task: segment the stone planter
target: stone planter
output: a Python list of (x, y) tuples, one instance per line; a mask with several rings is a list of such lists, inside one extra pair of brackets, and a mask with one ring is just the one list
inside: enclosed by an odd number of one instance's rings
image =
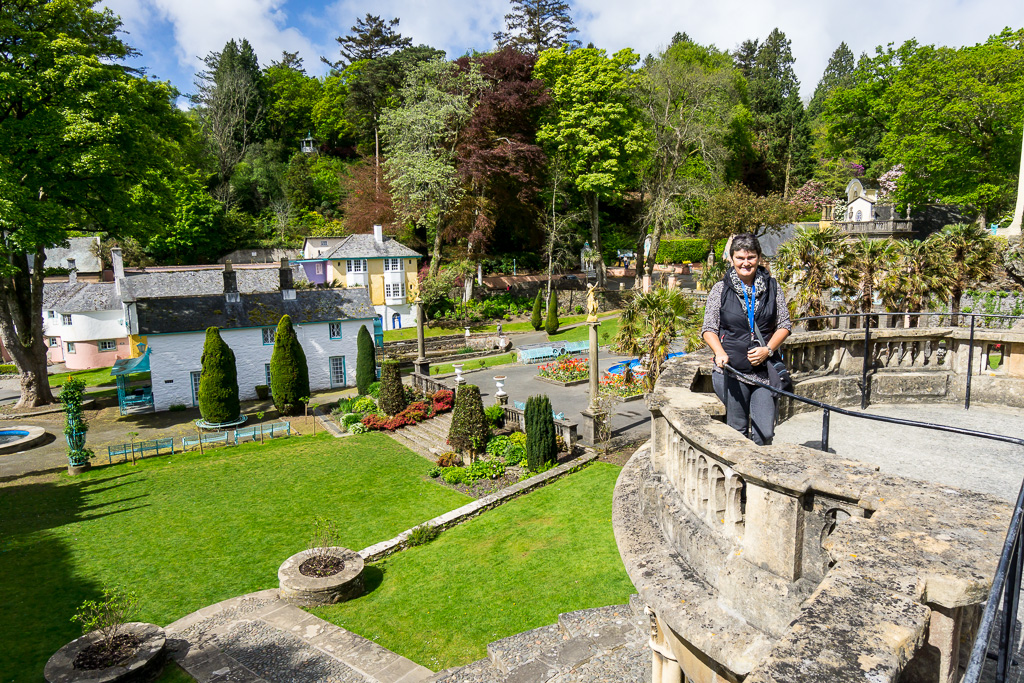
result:
[(331, 555), (342, 559), (346, 565), (341, 571), (331, 576), (322, 578), (305, 576), (298, 570), (301, 565), (316, 553), (312, 550), (305, 550), (290, 557), (280, 567), (278, 573), (280, 589), (279, 598), (297, 606), (314, 606), (332, 604), (349, 600), (359, 596), (364, 592), (363, 577), (364, 562), (360, 555), (346, 548), (333, 547), (328, 549)]
[(44, 676), (48, 683), (133, 683), (155, 680), (164, 666), (165, 634), (163, 629), (153, 624), (133, 622), (124, 625), (122, 632), (132, 633), (140, 638), (141, 643), (135, 655), (122, 664), (102, 669), (76, 669), (73, 665), (76, 657), (89, 646), (101, 640), (102, 635), (95, 631), (78, 638), (57, 651), (48, 661), (44, 669)]

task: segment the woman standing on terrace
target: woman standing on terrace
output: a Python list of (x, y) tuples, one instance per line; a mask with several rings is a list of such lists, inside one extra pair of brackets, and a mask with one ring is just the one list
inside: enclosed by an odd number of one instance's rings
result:
[[(762, 251), (757, 237), (749, 232), (734, 237), (728, 247), (730, 267), (721, 281), (713, 286), (708, 296), (701, 336), (714, 353), (715, 368), (713, 378), (715, 392), (726, 405), (726, 423), (759, 445), (772, 444), (777, 408), (775, 396), (765, 385), (770, 382), (766, 362), (790, 334), (792, 325), (782, 288), (761, 264)], [(746, 380), (724, 373), (721, 368), (727, 363), (735, 370), (753, 378)]]

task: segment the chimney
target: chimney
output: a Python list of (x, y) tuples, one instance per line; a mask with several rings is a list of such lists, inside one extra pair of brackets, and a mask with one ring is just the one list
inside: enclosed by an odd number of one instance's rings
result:
[(77, 282), (77, 270), (72, 267), (69, 271), (68, 277), (69, 283), (73, 284)]
[(230, 302), (238, 300), (237, 275), (233, 268), (230, 260), (226, 260), (223, 273), (224, 288), (224, 292), (226, 296), (226, 300)]
[(111, 262), (115, 286), (115, 290), (119, 296), (121, 293), (121, 280), (125, 277), (122, 252), (121, 248), (115, 247), (111, 249)]
[(377, 244), (383, 244), (383, 240), (382, 225), (374, 225), (373, 228), (374, 239)]
[(287, 257), (282, 257), (280, 262), (279, 273), (280, 288), (283, 294), (283, 298), (287, 300), (295, 298), (293, 280), (293, 274)]

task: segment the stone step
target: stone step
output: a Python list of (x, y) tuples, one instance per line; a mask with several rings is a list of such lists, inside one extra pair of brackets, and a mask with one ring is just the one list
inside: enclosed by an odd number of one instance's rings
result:
[(438, 672), (422, 683), (499, 683), (504, 675), (496, 669), (489, 659), (485, 658), (461, 667), (455, 667)]
[(433, 456), (429, 450), (420, 439), (418, 439), (413, 436), (406, 434), (407, 429), (398, 430), (394, 432), (389, 432), (389, 436), (394, 440), (425, 458), (433, 460)]

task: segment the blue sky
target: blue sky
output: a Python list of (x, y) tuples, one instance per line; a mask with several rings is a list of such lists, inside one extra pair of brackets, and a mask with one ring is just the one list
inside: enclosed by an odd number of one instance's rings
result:
[[(580, 39), (611, 51), (630, 46), (643, 56), (664, 47), (676, 31), (684, 31), (697, 41), (729, 49), (748, 38), (763, 38), (777, 25), (790, 38), (804, 97), (810, 96), (834, 48), (844, 40), (857, 55), (879, 45), (915, 37), (920, 42), (955, 46), (977, 43), (1006, 26), (1024, 27), (1024, 3), (1019, 0), (891, 0), (881, 12), (878, 4), (829, 0), (649, 0), (639, 3), (616, 0), (578, 0), (572, 5)], [(283, 50), (300, 52), (309, 73), (319, 75), (325, 70), (319, 56), (337, 57), (336, 36), (343, 35), (365, 13), (401, 18), (400, 31), (415, 41), (446, 50), (451, 58), (474, 48), (484, 50), (492, 47), (491, 33), (500, 29), (510, 6), (507, 0), (432, 0), (428, 3), (397, 0), (317, 2), (313, 0), (100, 0), (122, 18), (128, 41), (143, 54), (134, 63), (146, 67), (150, 74), (172, 82), (184, 93), (192, 92), (195, 73), (202, 67), (201, 57), (222, 47), (228, 39), (245, 37), (254, 45), (262, 65), (279, 58)]]

